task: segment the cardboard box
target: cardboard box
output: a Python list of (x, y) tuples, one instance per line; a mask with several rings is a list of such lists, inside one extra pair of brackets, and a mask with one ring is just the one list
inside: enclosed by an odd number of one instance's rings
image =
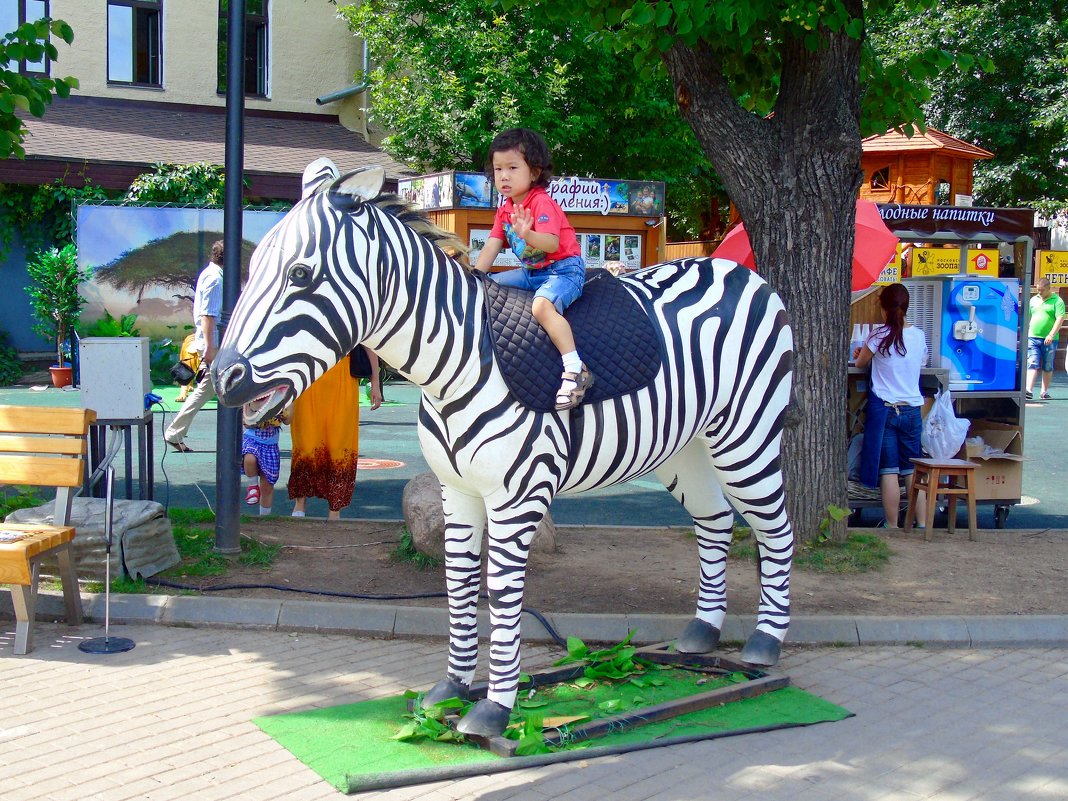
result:
[[(1022, 429), (1018, 426), (1007, 425), (989, 421), (978, 420), (972, 422), (966, 439), (981, 437), (984, 445), (966, 443), (957, 457), (968, 459), (980, 465), (975, 472), (977, 500), (1006, 500), (1019, 501), (1022, 495), (1023, 451)], [(987, 452), (987, 447), (994, 449), (993, 453)]]

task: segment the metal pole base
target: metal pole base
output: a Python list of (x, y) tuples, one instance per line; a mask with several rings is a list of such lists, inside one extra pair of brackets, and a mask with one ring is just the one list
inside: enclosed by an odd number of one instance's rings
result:
[(79, 650), (87, 653), (98, 654), (120, 653), (130, 651), (135, 647), (135, 642), (129, 638), (121, 637), (111, 637), (105, 636), (82, 641), (78, 645)]

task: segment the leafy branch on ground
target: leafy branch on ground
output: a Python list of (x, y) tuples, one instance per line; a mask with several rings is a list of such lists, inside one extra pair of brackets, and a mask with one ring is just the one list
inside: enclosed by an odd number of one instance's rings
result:
[(460, 743), (466, 742), (466, 738), (445, 722), (446, 716), (457, 710), (462, 716), (473, 705), (458, 698), (446, 699), (426, 708), (422, 707), (423, 693), (407, 689), (403, 695), (412, 701), (412, 709), (403, 715), (408, 720), (391, 739), (409, 742), (425, 740)]
[(583, 676), (573, 682), (580, 687), (587, 687), (599, 681), (610, 680), (626, 680), (651, 668), (653, 663), (635, 657), (636, 648), (629, 643), (637, 630), (631, 630), (624, 640), (608, 648), (593, 651), (578, 637), (568, 637), (567, 642), (568, 655), (555, 662), (556, 667), (581, 661), (586, 663)]
[(408, 563), (421, 571), (431, 570), (438, 567), (442, 564), (442, 560), (423, 553), (416, 549), (411, 531), (406, 525), (401, 532), (401, 538), (397, 547), (391, 552), (390, 557), (393, 561), (400, 563)]
[(831, 532), (835, 523), (845, 519), (850, 513), (850, 509), (833, 504), (828, 504), (827, 509), (827, 514), (821, 519), (819, 527), (819, 532), (815, 539), (816, 542), (822, 543), (832, 538)]

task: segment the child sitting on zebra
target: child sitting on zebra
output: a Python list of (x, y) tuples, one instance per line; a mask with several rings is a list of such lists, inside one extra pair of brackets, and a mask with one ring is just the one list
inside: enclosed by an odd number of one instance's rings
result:
[(563, 316), (563, 311), (581, 296), (585, 279), (585, 266), (575, 232), (563, 211), (546, 191), (552, 176), (552, 163), (547, 145), (541, 135), (529, 129), (513, 128), (498, 134), (490, 145), (487, 172), (505, 200), (498, 209), (491, 232), (477, 260), (476, 269), (487, 273), (506, 243), (522, 263), (522, 267), (491, 276), (500, 284), (535, 291), (531, 312), (562, 355), (563, 369), (555, 406), (556, 410), (566, 410), (579, 405), (595, 378), (578, 354), (571, 326)]

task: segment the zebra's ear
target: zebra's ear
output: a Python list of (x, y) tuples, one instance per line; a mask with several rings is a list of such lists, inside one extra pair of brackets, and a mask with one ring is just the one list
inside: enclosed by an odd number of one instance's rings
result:
[(303, 172), (302, 181), (302, 199), (307, 198), (330, 185), (340, 176), (339, 170), (331, 160), (324, 157), (320, 157), (308, 165)]
[(354, 171), (335, 181), (331, 188), (332, 195), (343, 203), (355, 204), (372, 200), (378, 196), (385, 181), (384, 169), (380, 167), (370, 167)]

